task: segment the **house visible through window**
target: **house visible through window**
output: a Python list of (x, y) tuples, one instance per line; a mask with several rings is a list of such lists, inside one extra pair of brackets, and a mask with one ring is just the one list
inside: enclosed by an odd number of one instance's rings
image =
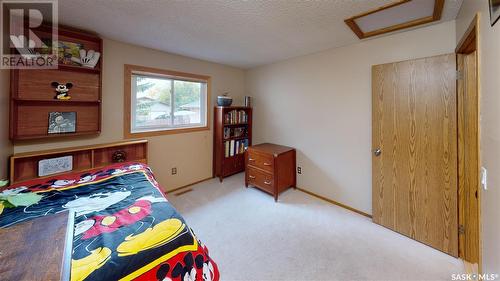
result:
[(160, 73), (148, 73), (141, 71), (135, 71), (131, 70), (130, 75), (131, 88), (130, 95), (130, 134), (167, 131), (181, 131), (184, 129), (207, 128), (207, 95), (208, 79), (204, 79), (164, 74), (168, 71), (163, 71)]

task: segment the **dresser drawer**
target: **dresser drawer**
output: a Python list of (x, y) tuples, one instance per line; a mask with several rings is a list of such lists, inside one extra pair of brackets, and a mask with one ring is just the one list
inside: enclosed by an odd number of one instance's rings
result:
[(260, 153), (250, 150), (248, 152), (248, 165), (262, 169), (271, 173), (273, 173), (274, 169), (274, 158), (272, 155), (268, 154)]
[(271, 193), (275, 192), (274, 191), (273, 180), (273, 176), (274, 175), (268, 174), (257, 169), (253, 168), (249, 166), (247, 170), (246, 177), (247, 175), (247, 182), (252, 185), (257, 186)]

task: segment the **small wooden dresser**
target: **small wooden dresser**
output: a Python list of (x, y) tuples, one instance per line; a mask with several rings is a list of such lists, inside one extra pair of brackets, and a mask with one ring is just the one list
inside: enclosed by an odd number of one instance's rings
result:
[(280, 193), (290, 187), (296, 187), (296, 152), (294, 148), (268, 143), (261, 144), (249, 147), (245, 155), (245, 186), (252, 185), (274, 196), (276, 202)]

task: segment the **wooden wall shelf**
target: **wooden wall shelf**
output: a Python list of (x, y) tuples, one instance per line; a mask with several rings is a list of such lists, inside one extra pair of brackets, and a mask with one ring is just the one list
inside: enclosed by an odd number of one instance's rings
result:
[(69, 71), (81, 72), (88, 73), (99, 73), (102, 71), (98, 68), (91, 68), (78, 66), (66, 65), (58, 65), (58, 69), (60, 70)]
[[(11, 70), (10, 93), (10, 125), (9, 136), (11, 140), (22, 140), (52, 138), (87, 135), (96, 135), (100, 133), (101, 127), (102, 74), (101, 73), (103, 57), (102, 52), (102, 39), (96, 35), (86, 32), (66, 27), (58, 27), (58, 40), (78, 44), (85, 50), (94, 50), (101, 53), (99, 61), (95, 68), (91, 68), (75, 65), (67, 65), (59, 62), (58, 69), (17, 69)], [(49, 134), (49, 112), (76, 112), (76, 131), (68, 133)], [(72, 83), (73, 87), (69, 90), (70, 100), (55, 100), (56, 92), (51, 82), (57, 82), (63, 84)], [(41, 38), (46, 37), (50, 29), (42, 27), (34, 31)]]

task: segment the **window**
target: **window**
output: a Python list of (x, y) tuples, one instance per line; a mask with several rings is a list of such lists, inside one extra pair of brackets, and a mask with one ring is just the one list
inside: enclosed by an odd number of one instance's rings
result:
[(202, 130), (208, 130), (208, 113), (207, 109), (208, 93), (210, 85), (210, 77), (193, 74), (154, 69), (136, 66), (126, 65), (125, 70), (125, 104), (126, 108), (125, 133), (126, 137), (148, 136)]

